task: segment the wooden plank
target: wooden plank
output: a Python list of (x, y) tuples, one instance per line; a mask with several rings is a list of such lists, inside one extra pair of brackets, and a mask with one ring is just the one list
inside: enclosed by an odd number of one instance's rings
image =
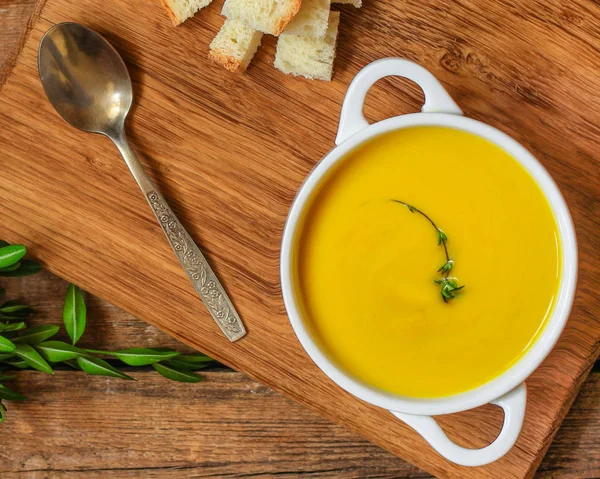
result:
[(544, 459), (538, 473), (538, 478), (593, 478), (600, 477), (600, 367), (597, 366), (582, 388), (575, 402)]
[[(437, 475), (451, 477), (531, 476), (598, 352), (600, 303), (595, 292), (599, 247), (597, 203), (599, 181), (594, 156), (598, 148), (598, 54), (595, 41), (600, 5), (584, 0), (573, 1), (566, 11), (561, 1), (535, 2), (497, 0), (453, 2), (423, 8), (422, 2), (407, 0), (400, 9), (394, 0), (368, 3), (363, 11), (345, 10), (335, 82), (325, 84), (284, 77), (270, 66), (273, 44), (269, 40), (246, 76), (232, 76), (206, 63), (203, 51), (220, 23), (218, 2), (179, 29), (172, 30), (155, 2), (138, 3), (49, 0), (0, 96), (0, 140), (4, 153), (0, 195), (7, 240), (26, 240), (50, 269), (156, 325), (168, 333), (308, 405)], [(302, 178), (332, 144), (340, 103), (350, 78), (369, 60), (400, 53), (425, 65), (441, 79), (469, 116), (489, 122), (520, 140), (537, 155), (556, 178), (574, 212), (582, 259), (579, 293), (573, 314), (558, 347), (529, 381), (530, 399), (524, 432), (512, 452), (498, 463), (474, 470), (451, 465), (434, 454), (417, 435), (382, 411), (361, 403), (333, 386), (304, 355), (287, 322), (278, 287), (278, 244), (287, 209)], [(46, 101), (36, 76), (35, 51), (42, 33), (52, 24), (66, 19), (84, 22), (104, 33), (126, 56), (139, 98), (130, 123), (131, 137), (158, 183), (222, 276), (250, 330), (248, 338), (234, 346), (227, 343), (205, 312), (173, 258), (152, 217), (114, 150), (104, 139), (74, 132), (57, 117)], [(486, 408), (459, 417), (443, 418), (444, 425), (463, 445), (480, 445), (493, 437), (499, 417)], [(371, 94), (366, 114), (387, 116), (416, 107), (415, 96), (399, 97), (387, 82)]]
[(318, 477), (356, 478), (375, 477), (431, 477), (352, 433), (238, 373), (230, 372), (202, 373), (207, 381), (194, 385), (171, 382), (150, 372), (133, 374), (139, 382), (119, 381), (62, 371), (52, 377), (30, 372), (19, 374), (19, 389), (31, 397), (29, 401), (9, 406), (10, 420), (3, 425), (3, 435), (12, 439), (4, 444), (0, 460), (0, 475), (4, 478), (27, 473), (32, 477), (46, 477), (50, 474), (65, 475), (69, 473), (85, 478), (104, 477), (273, 477), (284, 475), (292, 477), (314, 474)]
[[(86, 479), (108, 477), (131, 478), (222, 477), (300, 478), (309, 476), (323, 478), (425, 478), (430, 476), (343, 428), (334, 424), (239, 373), (229, 372), (202, 372), (206, 382), (193, 385), (170, 382), (152, 372), (132, 373), (139, 382), (133, 382), (86, 376), (82, 373), (61, 371), (53, 377), (35, 372), (20, 372), (17, 387), (31, 398), (28, 402), (9, 403), (9, 420), (2, 426), (3, 436), (11, 439), (3, 444), (0, 460), (0, 475), (4, 478), (78, 477)], [(538, 473), (537, 478), (600, 477), (600, 373), (594, 373), (588, 380)]]

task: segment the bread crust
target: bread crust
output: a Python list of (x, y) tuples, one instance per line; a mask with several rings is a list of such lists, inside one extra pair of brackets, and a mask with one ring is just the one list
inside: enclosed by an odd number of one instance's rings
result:
[(171, 21), (173, 26), (177, 26), (182, 23), (180, 22), (166, 2), (166, 0), (160, 0), (160, 2), (164, 10), (165, 10)]
[(276, 29), (273, 35), (278, 36), (283, 32), (286, 27), (296, 15), (300, 9), (302, 0), (294, 0), (293, 8), (287, 16), (282, 18), (278, 24)]
[(242, 64), (242, 62), (232, 57), (223, 54), (218, 51), (209, 51), (208, 57), (212, 62), (220, 65), (230, 72), (242, 72), (246, 69)]

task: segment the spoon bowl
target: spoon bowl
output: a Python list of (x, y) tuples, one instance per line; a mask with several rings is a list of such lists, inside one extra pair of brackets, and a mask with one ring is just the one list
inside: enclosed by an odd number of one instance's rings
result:
[(41, 81), (48, 99), (63, 119), (76, 128), (89, 132), (106, 134), (110, 136), (122, 128), (132, 103), (132, 85), (126, 66), (117, 51), (99, 34), (83, 25), (68, 22), (58, 24), (50, 28), (43, 37), (39, 46), (38, 65)]

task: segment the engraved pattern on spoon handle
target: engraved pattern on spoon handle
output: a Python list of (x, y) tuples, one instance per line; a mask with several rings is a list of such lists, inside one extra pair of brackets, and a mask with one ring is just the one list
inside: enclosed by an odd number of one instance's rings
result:
[(247, 333), (239, 316), (225, 291), (200, 250), (176, 217), (164, 199), (157, 191), (153, 190), (147, 194), (147, 199), (155, 214), (173, 250), (197, 292), (209, 311), (228, 339), (233, 342), (243, 337)]

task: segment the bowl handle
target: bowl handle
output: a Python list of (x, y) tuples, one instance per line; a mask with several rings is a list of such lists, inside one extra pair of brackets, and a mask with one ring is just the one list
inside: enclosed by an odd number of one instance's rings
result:
[(480, 449), (470, 449), (459, 446), (450, 440), (432, 416), (414, 415), (391, 411), (396, 416), (414, 429), (440, 454), (447, 459), (457, 464), (465, 466), (481, 466), (492, 462), (504, 456), (512, 447), (516, 441), (521, 431), (525, 413), (527, 393), (525, 383), (521, 383), (517, 388), (491, 403), (501, 407), (504, 411), (504, 422), (500, 433), (496, 439), (489, 445)]
[(350, 84), (343, 103), (338, 131), (335, 143), (339, 145), (348, 138), (369, 125), (363, 114), (363, 108), (367, 92), (376, 81), (388, 76), (397, 76), (404, 77), (413, 81), (424, 91), (425, 101), (421, 111), (425, 113), (437, 112), (462, 115), (462, 111), (435, 77), (427, 70), (414, 62), (400, 58), (385, 58), (370, 63), (359, 72)]

